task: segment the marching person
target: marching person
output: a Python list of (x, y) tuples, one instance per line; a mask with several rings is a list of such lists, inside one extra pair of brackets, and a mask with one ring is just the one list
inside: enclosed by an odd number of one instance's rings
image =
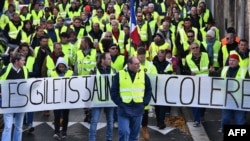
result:
[(144, 107), (148, 105), (150, 101), (152, 93), (152, 89), (150, 79), (144, 71), (140, 70), (140, 60), (136, 57), (129, 57), (127, 63), (127, 68), (118, 72), (114, 77), (111, 88), (111, 98), (118, 107), (118, 119), (119, 141), (137, 141), (138, 139), (140, 129), (143, 115), (144, 111)]
[[(106, 141), (111, 141), (113, 136), (113, 117), (114, 107), (95, 107), (91, 108), (91, 115), (90, 124), (89, 137), (89, 141), (96, 141), (97, 124), (99, 120), (101, 115), (102, 109), (104, 110), (106, 116), (107, 126), (106, 137)], [(105, 52), (99, 56), (99, 61), (98, 59), (97, 65), (91, 73), (91, 74), (102, 75), (109, 74), (113, 75), (115, 72), (115, 68), (114, 70), (111, 66), (111, 57), (109, 52)]]
[[(23, 129), (22, 128), (23, 124), (24, 116), (25, 113), (4, 113), (3, 115), (4, 123), (4, 127), (1, 140), (4, 141), (12, 141), (10, 140), (17, 141), (22, 141), (22, 133)], [(0, 74), (0, 80), (4, 80), (23, 79), (27, 79), (28, 77), (28, 69), (24, 66), (25, 62), (25, 57), (20, 53), (16, 53), (12, 56), (11, 61), (12, 62), (8, 64), (8, 66), (3, 69)], [(12, 133), (12, 129), (14, 122), (15, 124), (13, 132), (13, 136)]]
[[(54, 110), (54, 133), (53, 138), (60, 140), (67, 137), (67, 130), (69, 119), (69, 109), (56, 109), (58, 110)], [(68, 77), (73, 76), (73, 71), (69, 69), (68, 65), (65, 60), (64, 57), (59, 57), (57, 60), (55, 68), (51, 73), (50, 76), (54, 78), (61, 77)], [(62, 123), (62, 131), (60, 135), (60, 122), (61, 116), (63, 120)]]

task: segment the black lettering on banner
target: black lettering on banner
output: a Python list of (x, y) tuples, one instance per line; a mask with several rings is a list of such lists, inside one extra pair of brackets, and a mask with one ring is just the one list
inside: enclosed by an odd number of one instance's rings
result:
[[(93, 91), (91, 101), (93, 101), (95, 94), (96, 93), (98, 94), (96, 94), (99, 100), (100, 96), (99, 98), (98, 84), (97, 85), (98, 81), (97, 83), (97, 77), (101, 78), (100, 77), (102, 76), (99, 75), (97, 76), (95, 76), (94, 79), (93, 90), (92, 88)], [(100, 85), (101, 85), (101, 80), (99, 84)], [(101, 89), (100, 92), (101, 94)], [(102, 86), (100, 86), (100, 87), (101, 87)]]
[[(240, 87), (240, 83), (235, 79), (227, 79), (226, 82), (226, 92), (225, 96), (226, 94), (225, 101), (225, 105), (224, 103), (225, 107), (227, 103), (226, 102), (229, 94), (230, 96), (231, 94), (232, 99), (234, 100), (237, 107), (238, 109), (239, 107), (239, 103), (238, 105), (237, 101), (234, 96), (233, 93), (238, 91)], [(238, 86), (237, 87), (235, 90), (229, 91), (229, 87), (231, 86), (228, 85), (231, 80), (232, 82), (230, 83), (236, 82), (234, 83)]]
[(110, 98), (110, 94), (111, 84), (109, 80), (110, 77), (109, 76), (105, 76), (105, 82), (106, 82), (104, 86), (105, 86), (105, 101), (108, 101)]
[[(188, 105), (192, 104), (193, 100), (194, 100), (195, 90), (195, 84), (194, 80), (190, 77), (186, 77), (181, 81), (180, 90), (180, 101), (182, 105)], [(190, 80), (192, 84), (192, 88), (190, 88), (190, 92), (192, 89), (192, 97), (189, 102), (185, 103), (182, 98), (182, 95), (185, 95), (183, 93), (188, 93), (186, 92), (187, 91), (183, 92), (182, 87), (183, 87), (183, 83), (186, 81), (187, 81)], [(185, 96), (183, 97), (186, 98)]]
[(165, 88), (164, 86), (165, 90), (164, 88), (165, 95), (164, 93), (165, 97), (165, 102), (171, 104), (176, 104), (176, 102), (172, 102), (168, 101), (167, 96), (167, 86), (168, 82), (172, 79), (178, 79), (178, 77), (176, 76), (170, 76), (167, 80), (165, 84)]
[(201, 77), (199, 77), (199, 79), (198, 83), (199, 81), (198, 85), (199, 83), (198, 88), (198, 104), (201, 105), (209, 105), (209, 103), (202, 103), (200, 102), (201, 98)]
[(65, 89), (63, 94), (64, 100), (63, 102), (66, 103), (67, 101), (67, 88), (68, 86), (67, 81), (69, 78), (68, 77), (64, 77), (63, 79), (62, 77), (62, 81), (64, 81), (64, 87)]
[(77, 95), (77, 97), (75, 101), (68, 101), (71, 103), (77, 103), (78, 100), (79, 102), (80, 96), (80, 92), (77, 90), (72, 88), (71, 86), (71, 82), (73, 79), (77, 79), (79, 77), (71, 77), (69, 80), (69, 84), (68, 85), (70, 90), (76, 93)]
[(10, 83), (8, 84), (9, 94), (9, 98), (7, 99), (9, 99), (8, 103), (9, 103), (8, 107), (11, 107), (11, 95), (15, 95), (17, 93), (13, 92), (12, 94), (11, 90), (13, 90), (12, 86), (13, 87), (12, 85), (16, 85), (18, 83)]
[[(81, 77), (85, 78), (85, 87), (86, 89), (89, 93), (88, 92), (89, 96), (87, 99), (82, 99), (83, 102), (88, 102), (91, 98), (91, 91), (88, 87), (88, 78), (90, 77), (91, 79), (91, 76), (83, 76)], [(84, 95), (87, 95), (87, 93), (84, 93)]]
[(214, 104), (213, 101), (214, 91), (221, 91), (221, 88), (215, 88), (214, 85), (214, 81), (220, 80), (224, 80), (224, 78), (216, 78), (212, 77), (211, 80), (211, 92), (210, 96), (211, 94), (210, 105), (213, 106), (223, 106), (223, 104)]
[[(32, 90), (35, 91), (34, 89), (38, 87), (36, 87), (37, 83), (41, 83), (42, 80), (37, 80), (35, 81), (31, 84), (29, 94), (30, 92), (29, 98), (30, 96), (30, 103), (34, 105), (38, 105), (42, 103), (44, 100), (44, 93), (42, 93), (37, 90), (36, 89), (36, 94), (34, 94), (33, 95)], [(35, 102), (32, 100), (34, 96), (35, 98), (36, 96), (36, 100), (38, 95), (39, 96), (41, 97), (41, 100), (37, 102)]]
[(49, 98), (48, 93), (48, 80), (44, 79), (44, 93), (45, 99), (44, 103), (47, 104), (52, 104), (52, 102), (48, 102)]
[[(250, 107), (246, 107), (244, 106), (245, 98), (246, 97), (250, 98), (248, 97), (250, 97), (250, 93), (245, 93), (245, 85), (248, 89), (250, 85), (249, 82), (250, 84), (250, 80), (248, 79), (244, 79), (242, 82), (242, 99), (241, 108), (244, 109), (250, 109)], [(246, 102), (250, 101), (248, 100), (250, 99), (246, 100)]]
[(58, 78), (54, 78), (53, 81), (53, 102), (54, 104), (61, 103), (60, 101), (55, 101), (56, 99), (56, 91), (58, 91), (58, 90), (55, 86), (55, 85), (59, 79), (59, 81), (62, 79)]
[(157, 97), (158, 93), (157, 95), (158, 91), (158, 86), (157, 88), (158, 84), (158, 76), (156, 76), (155, 87), (155, 93), (153, 93), (151, 97), (155, 104), (156, 102), (157, 104)]
[(29, 100), (27, 95), (25, 94), (21, 94), (19, 90), (25, 87), (22, 87), (23, 84), (26, 85), (27, 85), (27, 82), (23, 82), (25, 81), (21, 82), (17, 85), (17, 94), (21, 96), (26, 98), (26, 100), (24, 101), (26, 101), (24, 105), (19, 107), (23, 107), (27, 105), (29, 101), (27, 100)]

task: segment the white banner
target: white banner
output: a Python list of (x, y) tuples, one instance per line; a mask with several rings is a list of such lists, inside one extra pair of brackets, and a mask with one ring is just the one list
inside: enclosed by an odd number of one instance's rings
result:
[[(115, 106), (111, 99), (109, 94), (112, 83), (112, 77), (108, 76), (76, 76), (68, 78), (49, 78), (31, 79), (23, 80), (25, 79), (0, 81), (2, 92), (2, 105), (0, 111), (0, 113), (19, 112), (40, 111), (58, 109), (69, 109), (89, 107), (108, 107)], [(151, 82), (153, 90), (153, 94), (151, 100), (151, 105), (185, 106), (193, 107), (217, 108), (222, 109), (232, 109), (250, 111), (250, 79), (219, 78), (202, 76), (198, 77), (194, 76), (164, 75), (150, 75)]]

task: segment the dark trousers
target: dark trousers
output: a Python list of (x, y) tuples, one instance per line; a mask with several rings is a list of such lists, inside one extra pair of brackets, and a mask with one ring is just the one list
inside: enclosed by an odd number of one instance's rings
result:
[(61, 116), (63, 118), (62, 129), (63, 132), (66, 132), (67, 130), (69, 119), (69, 109), (60, 109), (58, 110), (54, 110), (54, 123), (55, 133), (59, 133), (60, 125), (60, 120)]
[(144, 110), (144, 112), (141, 125), (143, 126), (141, 127), (147, 127), (148, 123), (148, 114), (149, 110)]
[(169, 112), (170, 114), (171, 107), (169, 106), (165, 106), (155, 105), (155, 111), (157, 124), (158, 126), (161, 125), (165, 124), (164, 120), (165, 122), (166, 113)]

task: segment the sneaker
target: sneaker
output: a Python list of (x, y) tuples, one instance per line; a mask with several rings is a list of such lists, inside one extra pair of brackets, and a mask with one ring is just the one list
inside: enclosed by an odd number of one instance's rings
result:
[(66, 132), (62, 132), (62, 139), (63, 139), (67, 137), (67, 133)]
[(193, 125), (193, 127), (199, 127), (200, 126), (200, 122), (195, 121)]
[(61, 138), (59, 133), (57, 133), (53, 135), (53, 138), (57, 140), (61, 140)]
[(114, 128), (118, 128), (118, 122), (114, 122)]

